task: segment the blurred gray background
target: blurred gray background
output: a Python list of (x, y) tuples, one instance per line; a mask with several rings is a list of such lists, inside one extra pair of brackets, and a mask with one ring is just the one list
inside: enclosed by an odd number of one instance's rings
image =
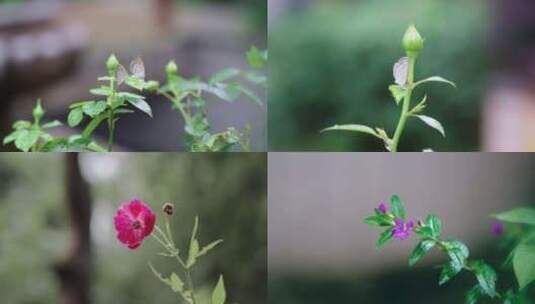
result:
[[(430, 213), (437, 214), (443, 221), (444, 235), (465, 240), (476, 257), (488, 257), (490, 251), (496, 252), (497, 237), (490, 234), (491, 221), (489, 214), (528, 204), (534, 204), (533, 180), (535, 165), (535, 157), (528, 154), (489, 154), (417, 153), (405, 154), (361, 153), (270, 153), (268, 169), (268, 250), (270, 301), (276, 299), (278, 303), (355, 303), (355, 296), (367, 299), (359, 303), (399, 303), (438, 303), (461, 303), (465, 286), (438, 288), (438, 271), (432, 267), (446, 260), (440, 253), (423, 259), (412, 272), (407, 265), (409, 254), (416, 243), (415, 239), (392, 242), (379, 252), (374, 247), (380, 231), (364, 224), (363, 219), (373, 213), (373, 209), (382, 201), (388, 202), (392, 194), (398, 194), (404, 203), (410, 217), (415, 219), (423, 218)], [(388, 294), (381, 293), (390, 284), (395, 285)], [(505, 256), (500, 256), (492, 261), (499, 265)], [(430, 295), (416, 294), (424, 287)], [(465, 277), (457, 282), (466, 283)]]

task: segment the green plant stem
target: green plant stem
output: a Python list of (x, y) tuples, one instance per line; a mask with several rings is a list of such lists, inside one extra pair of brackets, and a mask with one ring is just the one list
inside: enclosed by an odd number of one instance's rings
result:
[(173, 96), (167, 93), (162, 93), (163, 96), (170, 100), (173, 104), (180, 112), (186, 124), (189, 124), (191, 120), (191, 118), (185, 110), (180, 100), (178, 100), (178, 95), (173, 89)]
[(162, 230), (162, 229), (155, 225), (155, 231), (160, 234), (161, 238), (157, 236), (154, 232), (152, 235), (157, 242), (164, 247), (164, 249), (168, 251), (171, 255), (175, 256), (181, 267), (183, 268), (185, 277), (186, 277), (187, 283), (191, 292), (192, 298), (192, 304), (196, 304), (195, 293), (195, 289), (192, 277), (191, 272), (188, 266), (182, 259), (179, 255), (174, 245), (173, 240), (168, 238), (171, 238), (170, 228), (168, 224), (169, 222), (166, 218), (166, 229), (169, 235), (167, 236)]
[(115, 77), (112, 76), (110, 80), (110, 88), (112, 93), (109, 97), (109, 101), (108, 104), (110, 105), (110, 110), (108, 120), (108, 152), (112, 151), (114, 136), (115, 123), (114, 120), (114, 111), (112, 107), (111, 106), (112, 105), (115, 98)]
[(115, 130), (114, 121), (114, 115), (113, 110), (110, 110), (110, 112), (108, 120), (108, 129), (109, 133), (108, 142), (108, 152), (111, 152), (112, 150), (114, 138), (114, 128)]
[(195, 291), (195, 290), (191, 274), (189, 269), (186, 269), (185, 271), (185, 275), (189, 285), (192, 297), (192, 304), (196, 304)]
[(394, 135), (391, 146), (391, 152), (397, 152), (399, 141), (403, 132), (407, 119), (410, 115), (409, 111), (414, 81), (414, 69), (415, 63), (417, 56), (416, 54), (408, 54), (408, 71), (407, 82), (406, 86), (407, 92), (403, 100), (402, 107), (402, 111)]

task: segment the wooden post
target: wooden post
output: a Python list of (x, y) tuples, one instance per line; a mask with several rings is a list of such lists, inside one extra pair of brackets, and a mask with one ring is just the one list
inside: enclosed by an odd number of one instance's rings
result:
[(66, 180), (65, 184), (66, 188), (66, 205), (70, 219), (70, 229), (72, 233), (71, 243), (71, 247), (66, 258), (55, 265), (55, 270), (60, 282), (61, 294), (61, 300), (63, 304), (90, 304), (91, 255), (90, 232), (91, 206), (91, 199), (89, 186), (82, 176), (78, 161), (78, 153), (65, 153), (66, 168), (65, 175)]

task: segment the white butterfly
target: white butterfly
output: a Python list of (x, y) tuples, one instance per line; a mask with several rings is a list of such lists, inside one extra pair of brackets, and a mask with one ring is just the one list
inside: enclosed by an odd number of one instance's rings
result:
[(144, 64), (141, 58), (140, 57), (136, 57), (130, 64), (130, 70), (133, 76), (138, 78), (141, 79), (145, 79), (145, 69)]
[(408, 57), (402, 57), (394, 64), (393, 69), (393, 74), (395, 81), (395, 83), (402, 87), (406, 86), (408, 75)]

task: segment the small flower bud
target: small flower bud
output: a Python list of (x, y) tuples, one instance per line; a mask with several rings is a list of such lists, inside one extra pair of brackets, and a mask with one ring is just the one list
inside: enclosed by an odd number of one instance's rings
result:
[(402, 40), (402, 44), (404, 48), (407, 53), (417, 53), (423, 48), (423, 44), (424, 40), (420, 35), (414, 25), (410, 25), (406, 31), (404, 35)]
[(170, 203), (165, 203), (162, 208), (163, 212), (169, 215), (172, 215), (174, 211), (174, 205)]
[(37, 103), (34, 109), (33, 110), (33, 116), (36, 120), (40, 120), (44, 115), (44, 110), (41, 105), (41, 100), (37, 100)]
[(117, 58), (113, 53), (107, 60), (106, 62), (106, 66), (109, 72), (110, 72), (114, 73), (118, 69), (120, 64)]
[(168, 76), (172, 75), (176, 75), (178, 71), (178, 68), (175, 62), (174, 61), (170, 61), (167, 65), (166, 68), (166, 72)]

